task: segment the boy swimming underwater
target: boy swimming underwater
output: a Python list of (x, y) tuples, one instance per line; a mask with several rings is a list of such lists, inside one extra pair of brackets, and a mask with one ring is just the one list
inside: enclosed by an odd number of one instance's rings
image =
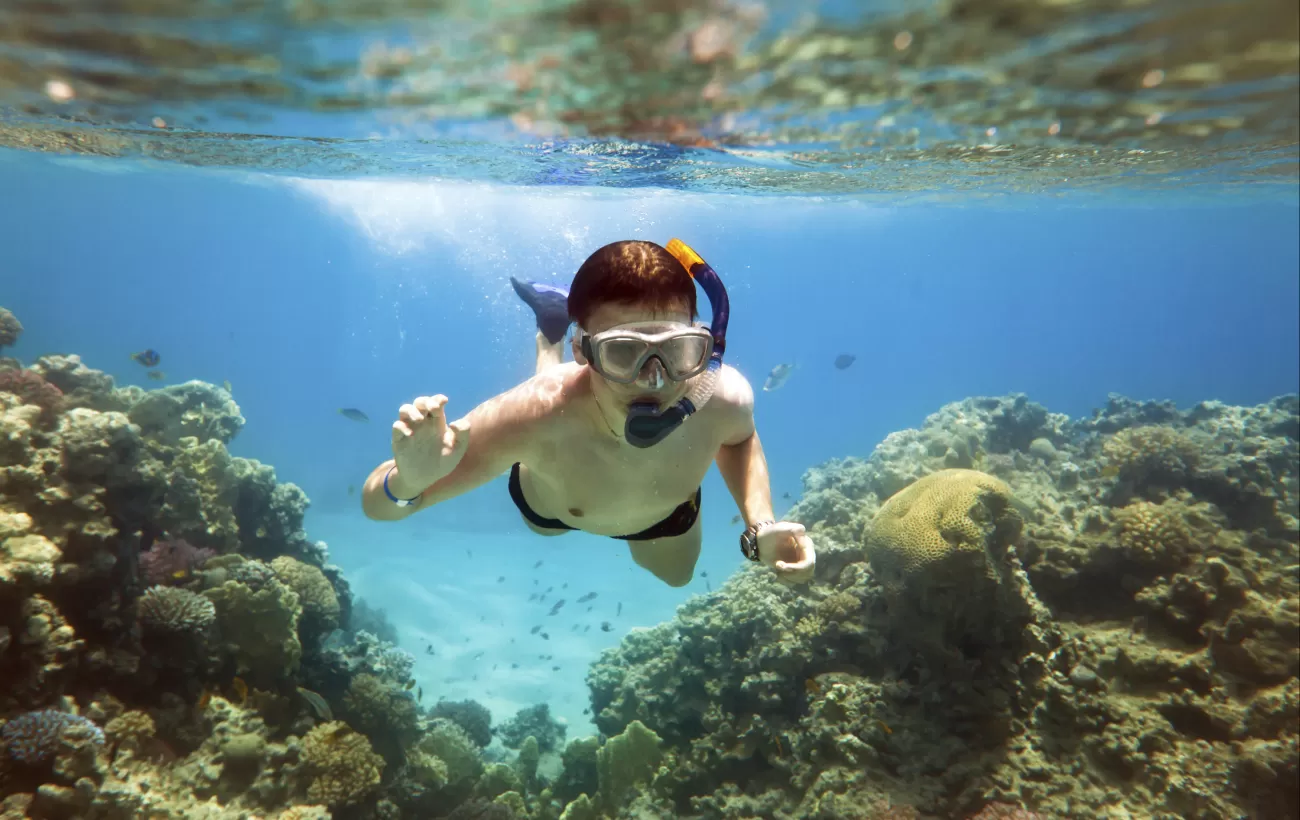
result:
[[(445, 395), (423, 396), (400, 408), (392, 433), (393, 458), (379, 465), (367, 478), (362, 496), (368, 518), (395, 521), (479, 486), (508, 471), (510, 493), (528, 527), (548, 537), (579, 529), (627, 541), (634, 561), (673, 587), (689, 583), (700, 551), (700, 484), (715, 461), (746, 523), (740, 546), (746, 557), (771, 567), (783, 581), (803, 582), (812, 578), (816, 550), (801, 524), (774, 520), (767, 466), (753, 420), (753, 389), (741, 374), (722, 364), (728, 311), (726, 291), (716, 273), (688, 247), (674, 239), (667, 248), (645, 241), (621, 241), (599, 248), (578, 269), (570, 291), (511, 279), (516, 290), (535, 312), (538, 321), (536, 374), (524, 383), (479, 405), (463, 418), (447, 424)], [(696, 325), (696, 282), (704, 288), (712, 307), (712, 328)], [(572, 340), (574, 362), (563, 362), (563, 343), (570, 321), (578, 324)]]

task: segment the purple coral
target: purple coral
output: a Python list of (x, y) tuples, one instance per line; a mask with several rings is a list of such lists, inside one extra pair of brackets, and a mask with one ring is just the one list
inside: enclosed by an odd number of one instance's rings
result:
[(214, 604), (205, 597), (180, 588), (160, 586), (153, 586), (140, 597), (138, 608), (141, 623), (148, 631), (178, 635), (204, 633), (214, 623), (216, 616)]
[(61, 738), (65, 731), (74, 727), (89, 731), (91, 742), (99, 746), (104, 743), (104, 732), (91, 721), (83, 717), (50, 709), (27, 712), (7, 721), (0, 730), (0, 748), (13, 760), (19, 763), (32, 766), (45, 765), (59, 752)]
[(150, 550), (140, 553), (140, 569), (143, 579), (150, 585), (167, 584), (175, 580), (188, 577), (190, 573), (216, 554), (214, 550), (206, 548), (196, 548), (181, 538), (156, 542)]
[(39, 406), (42, 410), (42, 421), (48, 424), (54, 420), (63, 404), (63, 393), (59, 388), (45, 380), (40, 374), (32, 370), (21, 368), (0, 369), (0, 391), (16, 395), (22, 404)]

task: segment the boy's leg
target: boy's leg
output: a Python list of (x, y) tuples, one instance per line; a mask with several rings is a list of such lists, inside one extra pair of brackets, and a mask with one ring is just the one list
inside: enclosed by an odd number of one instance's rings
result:
[(700, 555), (702, 542), (701, 522), (698, 517), (689, 531), (680, 535), (644, 541), (630, 541), (629, 545), (632, 557), (635, 562), (669, 585), (675, 587), (685, 586), (692, 579), (695, 566)]
[(563, 361), (563, 345), (570, 322), (567, 307), (567, 290), (553, 286), (521, 280), (510, 277), (512, 286), (521, 299), (533, 310), (538, 325), (536, 371), (540, 372), (548, 367)]
[(544, 333), (539, 331), (536, 336), (537, 355), (536, 360), (536, 373), (540, 373), (551, 366), (562, 363), (563, 359), (563, 340), (553, 343), (548, 340)]

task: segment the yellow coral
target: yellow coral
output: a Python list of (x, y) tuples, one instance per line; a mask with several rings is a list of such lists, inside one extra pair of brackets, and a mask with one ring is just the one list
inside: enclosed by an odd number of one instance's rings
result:
[[(1012, 505), (1010, 490), (1002, 481), (979, 471), (949, 468), (924, 477), (887, 499), (865, 532), (865, 546), (873, 571), (887, 588), (895, 588), (919, 573), (932, 574), (942, 569), (946, 575), (969, 578), (972, 572), (993, 578), (995, 573), (989, 550), (1005, 545), (1018, 536), (1021, 522)], [(1000, 532), (1005, 538), (993, 539), (993, 535)]]
[(373, 751), (368, 739), (339, 720), (315, 726), (303, 739), (303, 760), (314, 777), (307, 790), (307, 796), (311, 801), (333, 807), (349, 805), (358, 802), (379, 784), (385, 763), (383, 759)]
[(1181, 504), (1173, 501), (1158, 505), (1145, 501), (1138, 501), (1115, 512), (1118, 528), (1117, 541), (1129, 558), (1144, 563), (1162, 563), (1181, 559), (1191, 542), (1191, 534), (1185, 518), (1185, 510)]
[(270, 566), (278, 578), (298, 595), (302, 606), (304, 617), (312, 622), (313, 631), (324, 633), (337, 628), (340, 611), (340, 605), (334, 588), (320, 569), (287, 556), (280, 556), (271, 561)]
[(1105, 443), (1103, 450), (1109, 465), (1118, 471), (1136, 480), (1152, 474), (1165, 474), (1180, 475), (1186, 473), (1195, 465), (1197, 457), (1197, 447), (1186, 435), (1172, 428), (1164, 426), (1142, 426), (1119, 431)]

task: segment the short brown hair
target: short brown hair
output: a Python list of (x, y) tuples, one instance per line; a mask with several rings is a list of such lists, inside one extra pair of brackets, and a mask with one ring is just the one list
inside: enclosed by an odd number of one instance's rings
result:
[(657, 310), (685, 307), (693, 321), (698, 313), (695, 282), (680, 262), (662, 246), (649, 241), (629, 240), (607, 244), (590, 255), (575, 274), (567, 301), (568, 312), (571, 319), (583, 328), (599, 305), (612, 303), (642, 306)]

